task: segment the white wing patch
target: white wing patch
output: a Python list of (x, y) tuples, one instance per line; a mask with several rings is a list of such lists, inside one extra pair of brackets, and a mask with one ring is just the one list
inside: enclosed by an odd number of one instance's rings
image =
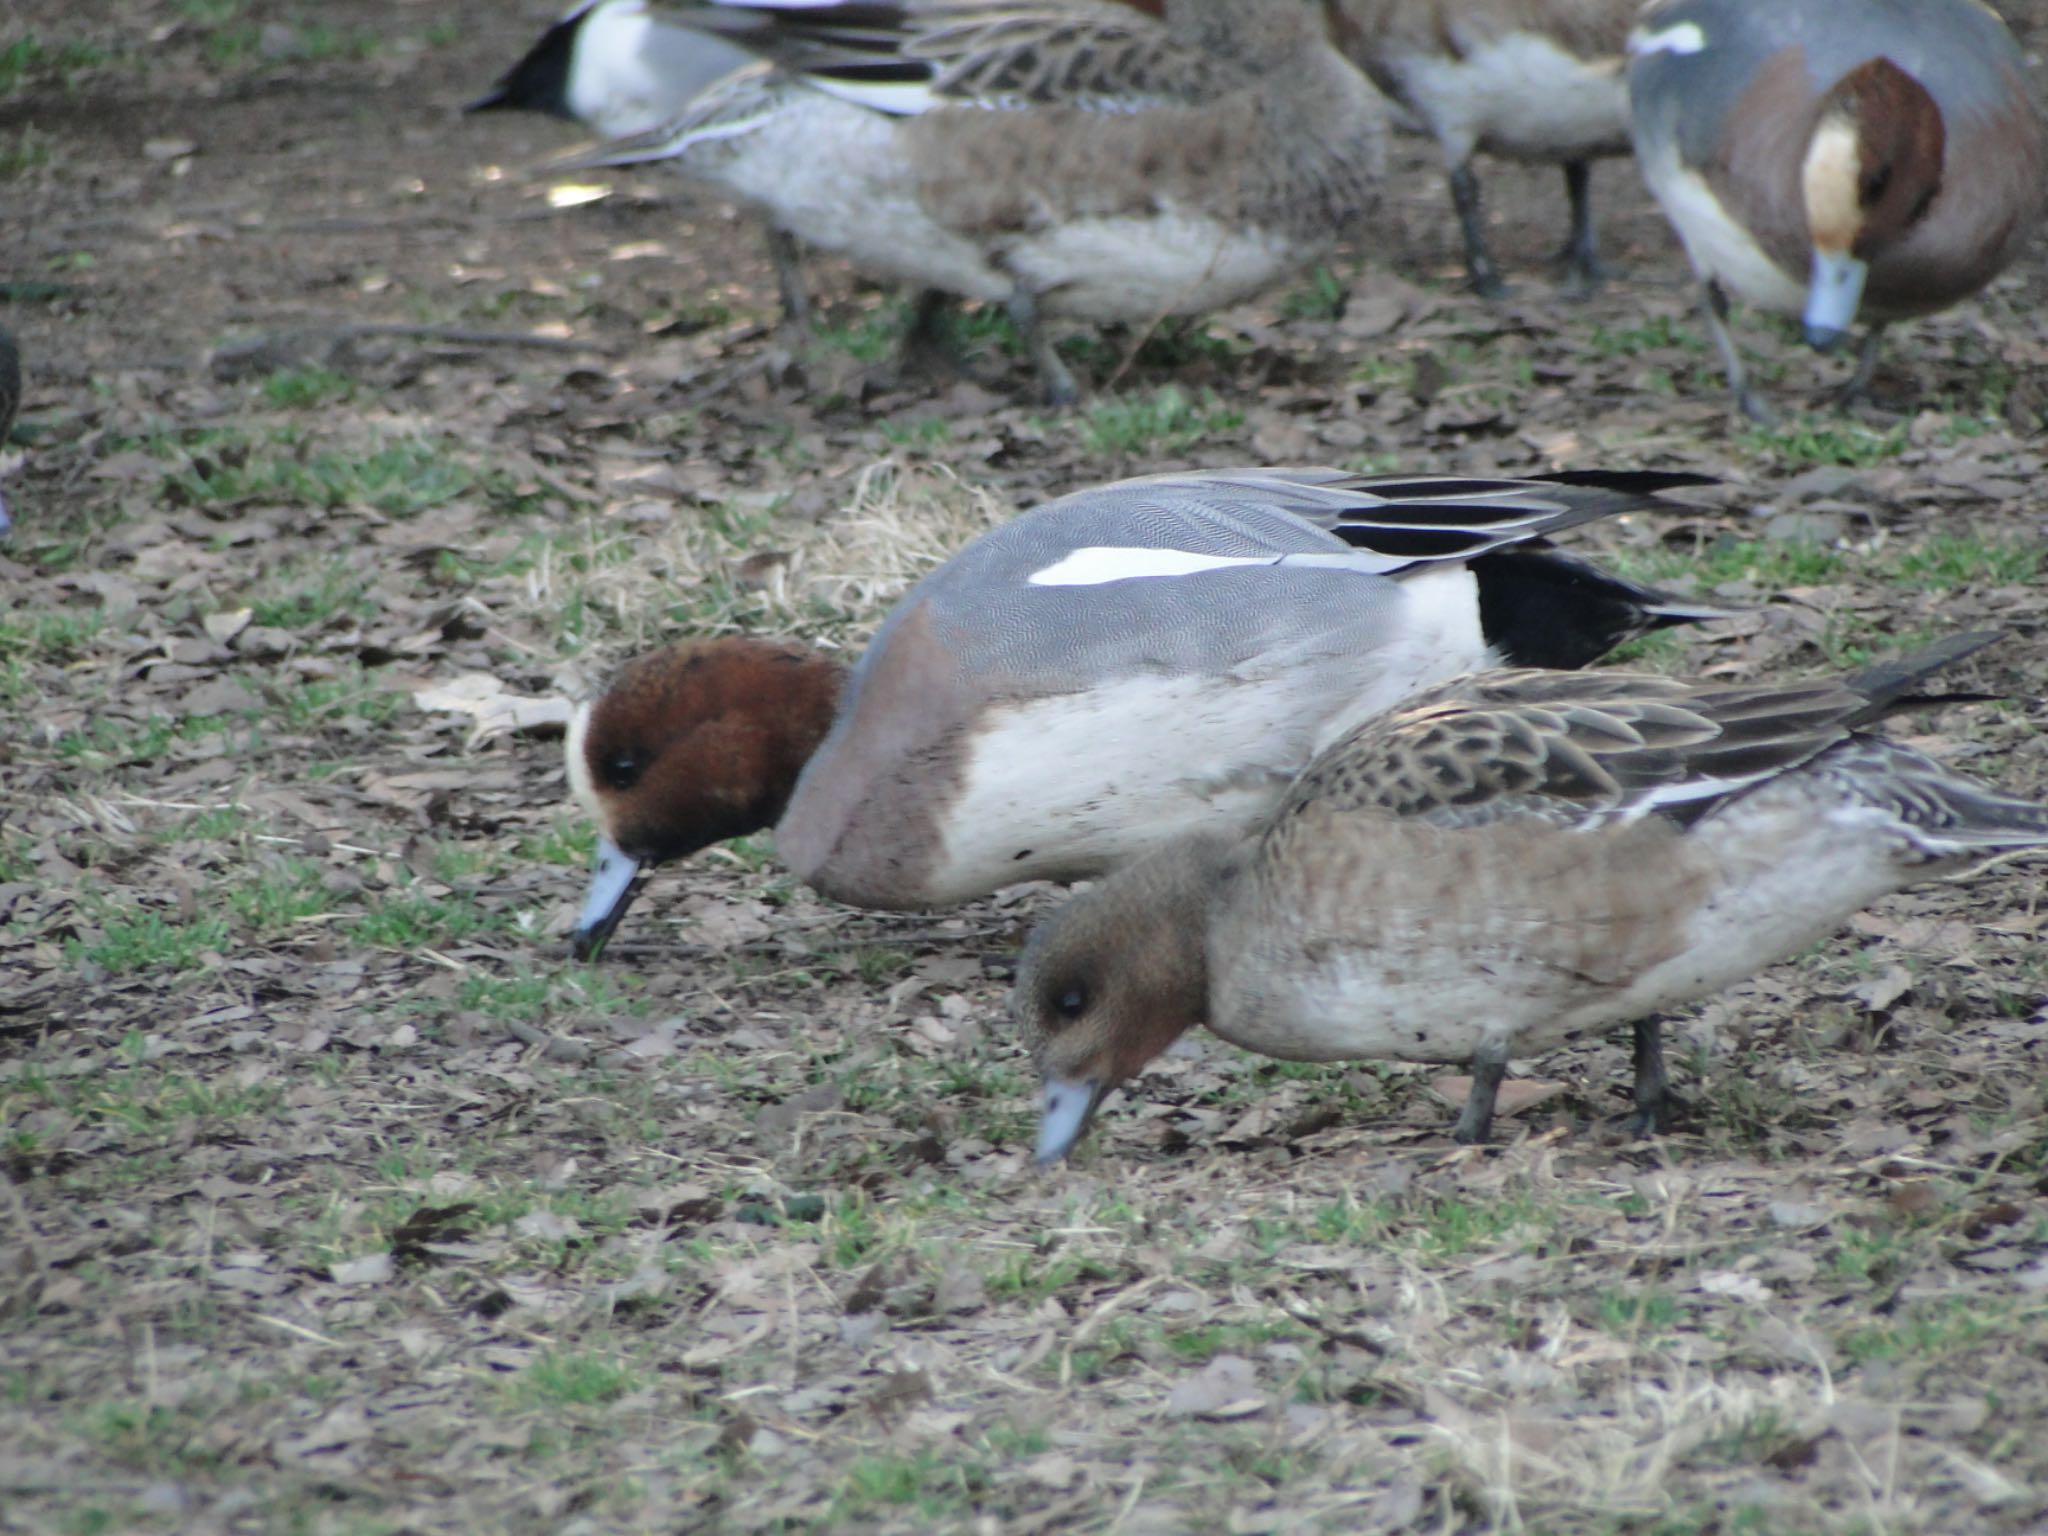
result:
[(1382, 575), (1416, 563), (1410, 559), (1381, 556), (1365, 550), (1290, 553), (1244, 556), (1220, 556), (1162, 547), (1084, 546), (1028, 576), (1028, 583), (1035, 586), (1093, 586), (1134, 579), (1169, 578), (1243, 567), (1279, 567), (1344, 571), (1366, 575)]
[(1643, 57), (1658, 53), (1689, 55), (1703, 52), (1708, 45), (1705, 33), (1698, 23), (1687, 21), (1657, 30), (1637, 29), (1628, 39), (1628, 51), (1631, 56)]

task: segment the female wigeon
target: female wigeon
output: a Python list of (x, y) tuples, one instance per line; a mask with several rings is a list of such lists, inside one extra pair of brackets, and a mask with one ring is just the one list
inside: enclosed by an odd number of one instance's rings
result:
[(1130, 4), (1069, 0), (923, 0), (877, 5), (854, 0), (710, 1), (681, 11), (688, 24), (732, 37), (783, 68), (729, 78), (673, 124), (602, 149), (585, 164), (662, 160), (752, 206), (811, 245), (839, 253), (869, 275), (1007, 306), (1023, 334), (1047, 398), (1071, 402), (1078, 388), (1041, 322), (1053, 314), (1088, 322), (1151, 324), (1168, 315), (1197, 314), (1249, 298), (1304, 268), (1377, 199), (1384, 151), (1385, 101), (1331, 45), (1322, 12), (1300, 0), (1151, 0)]
[(751, 638), (689, 642), (633, 662), (604, 696), (579, 708), (567, 736), (568, 778), (601, 832), (600, 864), (574, 940), (579, 955), (599, 948), (625, 908), (637, 867), (773, 824), (785, 865), (825, 895), (864, 907), (904, 909), (954, 904), (1021, 881), (1090, 875), (1137, 855), (1190, 824), (1241, 827), (1266, 810), (1322, 740), (1445, 676), (1504, 661), (1578, 667), (1645, 629), (1713, 615), (1547, 547), (1544, 536), (1601, 516), (1658, 505), (1651, 492), (1697, 478), (1653, 473), (1564, 475), (1552, 480), (1364, 477), (1330, 469), (1252, 469), (1159, 475), (1082, 491), (1039, 506), (973, 541), (905, 594), (850, 673), (827, 655)]
[(2048, 172), (2048, 133), (2014, 41), (1997, 16), (1977, 0), (1830, 0), (1825, 4), (1790, 4), (1780, 0), (1662, 0), (1648, 8), (1630, 40), (1629, 82), (1637, 156), (1647, 183), (1677, 231), (1704, 286), (1707, 319), (1740, 410), (1768, 421), (1770, 412), (1751, 391), (1726, 323), (1730, 295), (1761, 308), (1801, 316), (1808, 341), (1821, 350), (1837, 344), (1860, 317), (1869, 327), (1857, 368), (1841, 397), (1850, 400), (1868, 385), (1886, 323), (1950, 307), (1980, 290), (2016, 257), (2040, 221)]
[(1506, 292), (1483, 235), (1479, 187), (1470, 162), (1477, 153), (1562, 166), (1570, 205), (1570, 235), (1561, 253), (1573, 288), (1589, 292), (1601, 277), (1590, 199), (1591, 161), (1630, 152), (1626, 88), (1622, 76), (1624, 47), (1641, 0), (1333, 0), (1333, 32), (1342, 51), (1385, 93), (1406, 108), (1437, 141), (1443, 153), (1472, 287), (1490, 298)]
[[(681, 25), (650, 10), (648, 0), (583, 0), (549, 28), (485, 95), (467, 104), (465, 111), (513, 110), (540, 113), (578, 124), (607, 139), (638, 134), (679, 119), (709, 86), (738, 70), (754, 66), (753, 56), (735, 43)], [(799, 246), (793, 237), (770, 224), (768, 242), (786, 318), (802, 324), (810, 309)]]
[(1197, 1022), (1244, 1048), (1289, 1060), (1471, 1061), (1474, 1087), (1454, 1130), (1461, 1143), (1485, 1139), (1507, 1059), (1634, 1020), (1639, 1129), (1661, 1125), (1666, 1091), (1656, 1010), (1708, 994), (1814, 942), (1880, 895), (2014, 851), (2048, 846), (2048, 810), (1954, 775), (1918, 752), (1861, 731), (1922, 675), (1994, 638), (1971, 636), (1845, 682), (1721, 687), (1628, 672), (1498, 672), (1453, 681), (1350, 733), (1318, 757), (1250, 836), (1204, 829), (1108, 876), (1042, 923), (1021, 961), (1012, 1004), (1045, 1076), (1039, 1160), (1065, 1155), (1104, 1096)]

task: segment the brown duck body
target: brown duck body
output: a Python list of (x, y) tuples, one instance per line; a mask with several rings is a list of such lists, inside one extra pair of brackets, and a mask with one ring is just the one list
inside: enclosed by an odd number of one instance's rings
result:
[(1885, 892), (2010, 851), (2048, 846), (2048, 811), (1951, 775), (1920, 754), (1862, 731), (1921, 672), (1985, 643), (1966, 636), (1907, 665), (1840, 684), (1713, 688), (1649, 674), (1505, 672), (1451, 682), (1334, 743), (1302, 774), (1261, 829), (1246, 837), (1194, 836), (1112, 876), (1063, 907), (1035, 933), (1019, 972), (1014, 1003), (1048, 1078), (1042, 1155), (1057, 1156), (1078, 1136), (1094, 1103), (1196, 1021), (1242, 1047), (1285, 1058), (1471, 1061), (1480, 1086), (1458, 1128), (1459, 1139), (1483, 1138), (1505, 1061), (1626, 1021), (1639, 1021), (1639, 1106), (1652, 1122), (1662, 1112), (1662, 1056), (1641, 1024), (1660, 1009), (1713, 992), (1805, 947)]

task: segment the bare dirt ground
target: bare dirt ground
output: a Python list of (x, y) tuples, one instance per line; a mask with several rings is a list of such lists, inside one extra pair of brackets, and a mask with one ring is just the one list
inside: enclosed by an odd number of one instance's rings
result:
[[(1749, 608), (1738, 622), (1637, 650), (1646, 663), (1736, 677), (1820, 671), (1966, 626), (2011, 632), (1955, 683), (2005, 696), (1904, 723), (1933, 750), (2015, 790), (2048, 797), (2042, 628), (2048, 249), (1967, 309), (1897, 334), (1875, 412), (1731, 430), (1673, 244), (1620, 163), (1597, 178), (1618, 283), (1590, 305), (1562, 303), (1542, 261), (1564, 226), (1552, 175), (1487, 173), (1511, 302), (1469, 299), (1430, 155), (1407, 150), (1384, 217), (1330, 280), (1145, 347), (1076, 342), (1096, 396), (1067, 417), (1022, 404), (1026, 371), (992, 326), (964, 323), (962, 377), (895, 380), (887, 356), (901, 302), (821, 263), (819, 335), (781, 335), (753, 232), (657, 175), (627, 174), (595, 205), (559, 208), (521, 169), (571, 136), (556, 123), (456, 115), (547, 19), (545, 6), (18, 0), (0, 37), (0, 278), (31, 374), (22, 424), (0, 462), (19, 527), (0, 564), (0, 1521), (4, 1531), (1504, 1530), (1663, 1533), (2040, 1530), (2048, 1514), (2048, 1178), (2042, 872), (2018, 867), (1885, 902), (1838, 939), (1677, 1020), (1687, 1124), (1649, 1145), (1622, 1140), (1626, 1052), (1617, 1042), (1524, 1064), (1534, 1098), (1493, 1149), (1454, 1152), (1431, 1071), (1288, 1068), (1198, 1040), (1133, 1084), (1068, 1168), (1030, 1168), (1031, 1076), (1001, 1013), (1011, 959), (1050, 888), (924, 918), (852, 914), (795, 887), (756, 838), (661, 873), (601, 967), (563, 955), (591, 837), (564, 799), (558, 744), (532, 733), (474, 733), (462, 700), (577, 692), (659, 637), (730, 627), (854, 644), (906, 581), (978, 527), (1054, 492), (1154, 467), (1256, 461), (1487, 471), (1582, 465), (1688, 467), (1723, 477), (1692, 511), (1586, 531), (1572, 545)], [(1845, 367), (1744, 325), (1781, 402), (1807, 403)]]

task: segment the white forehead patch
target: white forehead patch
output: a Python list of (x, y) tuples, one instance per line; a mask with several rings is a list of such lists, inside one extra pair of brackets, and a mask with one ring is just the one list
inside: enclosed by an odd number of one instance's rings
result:
[(597, 797), (585, 751), (593, 702), (586, 700), (577, 705), (568, 725), (565, 738), (566, 772), (572, 797), (601, 829), (605, 826), (603, 808)]
[(1638, 28), (1629, 36), (1627, 48), (1632, 57), (1642, 57), (1658, 53), (1685, 55), (1697, 54), (1707, 47), (1707, 38), (1697, 22), (1688, 21), (1657, 29)]

